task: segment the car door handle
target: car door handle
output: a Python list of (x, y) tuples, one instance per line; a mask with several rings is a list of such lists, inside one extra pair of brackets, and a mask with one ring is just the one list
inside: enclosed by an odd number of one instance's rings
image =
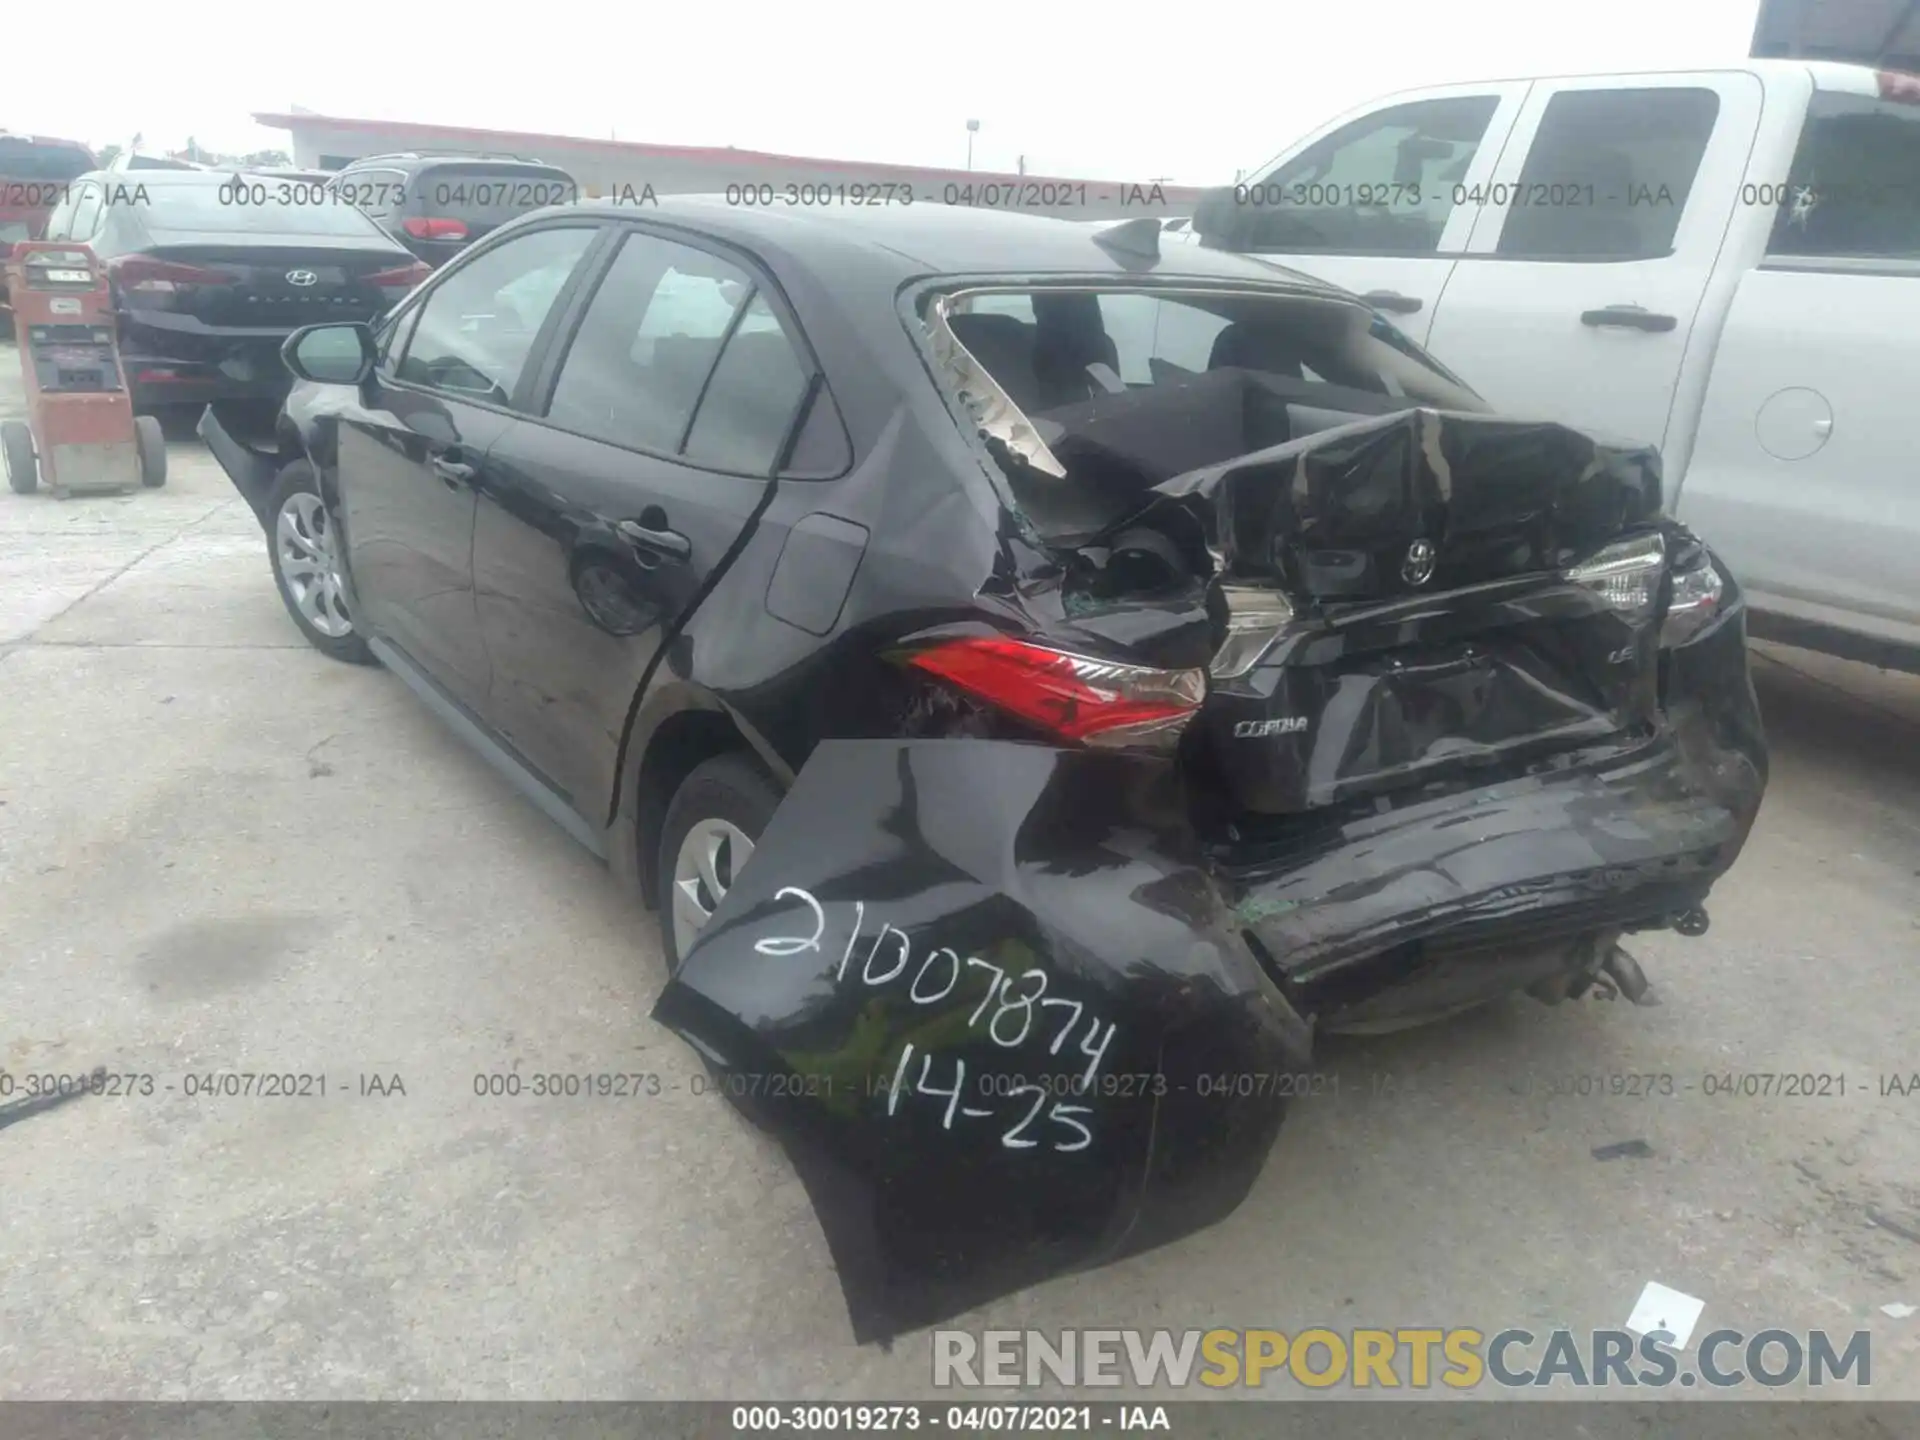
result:
[(1592, 327), (1609, 327), (1632, 328), (1655, 333), (1672, 331), (1677, 325), (1677, 317), (1648, 311), (1638, 305), (1617, 304), (1584, 312), (1580, 317), (1583, 324)]
[(1407, 314), (1418, 312), (1423, 308), (1424, 302), (1421, 298), (1409, 296), (1388, 290), (1373, 290), (1360, 297), (1375, 309), (1394, 313)]
[(442, 456), (434, 456), (431, 461), (431, 466), (435, 473), (448, 488), (455, 489), (472, 482), (477, 472), (473, 465), (448, 459)]
[(672, 530), (650, 528), (632, 520), (621, 520), (616, 527), (621, 536), (638, 548), (657, 556), (680, 562), (688, 561), (692, 555), (691, 541), (685, 536)]

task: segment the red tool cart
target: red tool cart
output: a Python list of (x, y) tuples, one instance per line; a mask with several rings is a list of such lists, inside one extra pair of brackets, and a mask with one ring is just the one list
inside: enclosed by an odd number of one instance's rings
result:
[(0, 423), (0, 444), (9, 483), (16, 493), (31, 493), (42, 479), (56, 496), (164, 485), (167, 453), (157, 419), (134, 416), (119, 359), (108, 278), (88, 247), (67, 242), (16, 242), (6, 265), (6, 280), (24, 377), (28, 420)]

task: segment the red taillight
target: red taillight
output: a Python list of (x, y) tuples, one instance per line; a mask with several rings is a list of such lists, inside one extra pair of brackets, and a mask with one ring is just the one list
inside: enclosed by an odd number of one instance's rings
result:
[(403, 229), (413, 238), (434, 240), (463, 239), (467, 237), (468, 229), (464, 221), (452, 218), (430, 218), (414, 217), (403, 220)]
[(1891, 71), (1876, 72), (1877, 86), (1880, 98), (1900, 103), (1920, 104), (1920, 75)]
[(183, 263), (158, 260), (143, 256), (131, 255), (108, 260), (106, 268), (113, 281), (124, 291), (147, 293), (170, 293), (184, 287), (217, 286), (234, 284), (234, 276), (227, 272)]
[(1145, 745), (1169, 749), (1206, 697), (1206, 676), (1199, 670), (1172, 671), (1095, 659), (1005, 638), (967, 638), (941, 643), (911, 655), (909, 663), (1010, 714), (1066, 740), (1098, 746)]
[(364, 283), (383, 288), (397, 288), (409, 290), (433, 274), (431, 267), (422, 262), (415, 261), (407, 265), (371, 274), (365, 277)]

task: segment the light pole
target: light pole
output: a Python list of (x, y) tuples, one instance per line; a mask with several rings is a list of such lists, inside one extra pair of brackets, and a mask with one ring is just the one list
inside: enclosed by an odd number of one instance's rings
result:
[(973, 136), (980, 130), (980, 121), (976, 119), (970, 119), (965, 122), (968, 134), (967, 151), (967, 170), (971, 172), (973, 153)]

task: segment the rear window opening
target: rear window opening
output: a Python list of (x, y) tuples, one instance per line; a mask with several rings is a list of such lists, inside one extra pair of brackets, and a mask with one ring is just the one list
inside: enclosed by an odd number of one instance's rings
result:
[(93, 156), (81, 146), (0, 134), (0, 179), (19, 182), (69, 182), (93, 169)]
[(937, 298), (929, 316), (937, 358), (1006, 472), (1017, 506), (1045, 539), (1071, 545), (1094, 537), (1141, 508), (1153, 487), (1178, 475), (1360, 420), (1419, 407), (1480, 413), (1486, 404), (1366, 307), (1337, 297), (1142, 287), (975, 287)]
[(106, 203), (132, 206), (150, 233), (218, 233), (254, 236), (308, 236), (374, 240), (380, 233), (370, 220), (350, 205), (333, 203), (314, 187), (233, 173), (182, 175), (155, 172), (133, 179), (108, 181)]

